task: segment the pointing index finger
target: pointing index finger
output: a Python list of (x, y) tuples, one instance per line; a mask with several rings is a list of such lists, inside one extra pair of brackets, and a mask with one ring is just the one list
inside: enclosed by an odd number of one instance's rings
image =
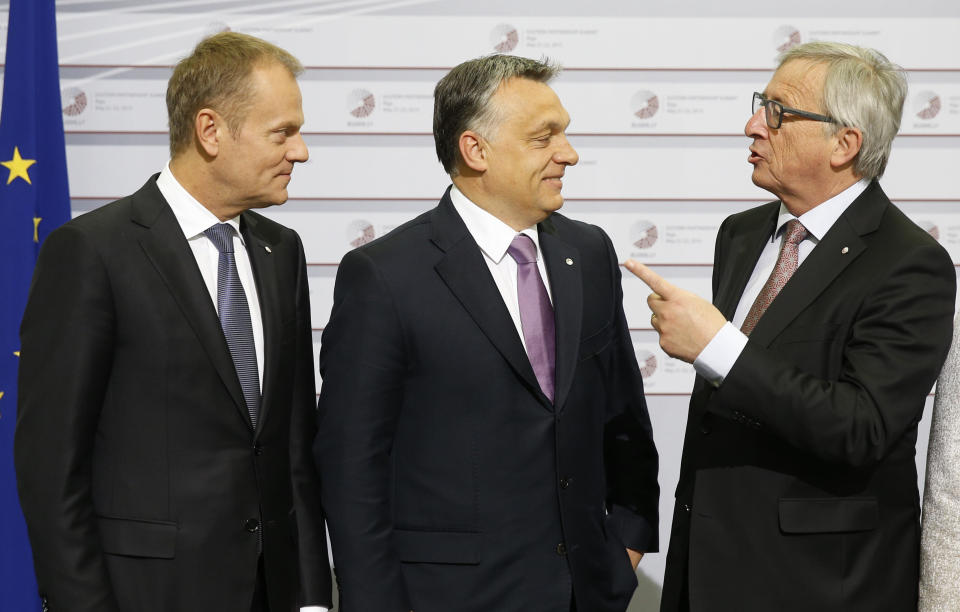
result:
[(665, 298), (669, 298), (673, 291), (673, 286), (662, 277), (645, 265), (631, 259), (626, 261), (624, 265), (627, 269), (642, 281), (654, 292)]

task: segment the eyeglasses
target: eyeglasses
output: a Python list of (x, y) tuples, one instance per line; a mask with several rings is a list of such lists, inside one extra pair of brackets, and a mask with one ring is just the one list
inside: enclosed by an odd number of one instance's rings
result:
[(783, 114), (792, 114), (817, 121), (831, 123), (838, 123), (837, 120), (828, 116), (800, 110), (785, 106), (779, 102), (765, 98), (760, 92), (754, 92), (752, 103), (752, 114), (755, 114), (762, 105), (765, 111), (765, 118), (767, 126), (772, 129), (777, 129), (782, 125)]

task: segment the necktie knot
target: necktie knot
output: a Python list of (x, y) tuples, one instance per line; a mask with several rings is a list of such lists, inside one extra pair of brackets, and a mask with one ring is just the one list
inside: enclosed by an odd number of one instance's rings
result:
[(803, 241), (809, 233), (798, 219), (791, 219), (786, 225), (784, 239), (779, 252), (778, 258), (771, 273), (750, 309), (741, 327), (741, 331), (749, 336), (760, 319), (797, 269), (799, 264), (799, 243)]
[(808, 233), (806, 229), (798, 219), (791, 219), (786, 225), (785, 233), (786, 231), (785, 243), (788, 243), (792, 245), (797, 245), (807, 237)]
[(203, 232), (211, 241), (220, 253), (234, 253), (233, 241), (234, 231), (233, 226), (228, 223), (217, 223)]
[(518, 234), (512, 241), (510, 246), (507, 251), (517, 264), (534, 263), (537, 261), (537, 251), (536, 246), (531, 238), (524, 234)]

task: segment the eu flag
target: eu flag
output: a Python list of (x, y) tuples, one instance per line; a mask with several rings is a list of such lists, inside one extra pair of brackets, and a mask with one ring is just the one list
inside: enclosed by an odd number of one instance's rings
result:
[(10, 0), (0, 122), (0, 601), (4, 610), (23, 612), (40, 610), (30, 548), (16, 490), (12, 451), (16, 411), (16, 383), (19, 345), (18, 332), (40, 243), (55, 228), (69, 219), (70, 208), (60, 96), (54, 0)]

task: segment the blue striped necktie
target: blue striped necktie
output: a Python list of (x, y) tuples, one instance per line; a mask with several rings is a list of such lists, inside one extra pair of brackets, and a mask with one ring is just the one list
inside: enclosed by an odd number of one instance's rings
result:
[(252, 426), (256, 429), (261, 396), (257, 360), (249, 305), (236, 266), (233, 244), (234, 227), (227, 223), (221, 223), (208, 228), (204, 233), (219, 251), (217, 291), (218, 315), (241, 386)]

